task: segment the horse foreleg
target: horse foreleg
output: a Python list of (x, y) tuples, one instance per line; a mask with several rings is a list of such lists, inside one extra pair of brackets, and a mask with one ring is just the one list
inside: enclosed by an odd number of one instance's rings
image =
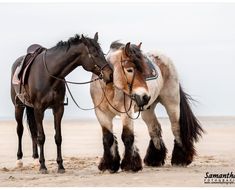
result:
[(45, 137), (43, 126), (42, 122), (43, 122), (44, 115), (44, 111), (40, 109), (34, 109), (35, 120), (37, 125), (37, 142), (39, 146), (40, 152), (40, 156), (39, 160), (40, 164), (40, 172), (44, 174), (48, 173), (47, 172), (47, 169), (45, 165), (44, 149)]
[(149, 109), (141, 113), (142, 118), (148, 127), (149, 134), (151, 139), (147, 150), (146, 155), (144, 159), (144, 163), (149, 166), (160, 166), (164, 165), (166, 156), (167, 150), (164, 143), (162, 139), (161, 130), (161, 126), (157, 119), (157, 118), (154, 112), (155, 106), (156, 105), (151, 105), (150, 109)]
[(61, 122), (63, 115), (64, 111), (64, 107), (65, 106), (61, 105), (60, 106), (53, 108), (54, 120), (55, 134), (54, 139), (55, 137), (55, 142), (57, 146), (57, 159), (58, 169), (58, 173), (64, 173), (65, 171), (63, 164), (63, 162), (61, 150), (62, 139), (61, 130)]
[(111, 114), (102, 112), (97, 108), (95, 111), (100, 124), (102, 128), (103, 136), (103, 145), (104, 151), (103, 156), (98, 166), (99, 170), (103, 171), (108, 170), (112, 173), (117, 172), (120, 166), (120, 158), (118, 150), (118, 146), (116, 138), (113, 134), (113, 129), (112, 120), (114, 116)]
[(22, 167), (23, 165), (22, 159), (23, 155), (22, 148), (22, 140), (23, 130), (24, 130), (22, 121), (24, 109), (25, 108), (18, 105), (15, 105), (15, 118), (17, 123), (17, 127), (18, 143), (17, 159), (16, 166), (18, 167)]
[(125, 171), (132, 171), (136, 172), (142, 169), (142, 162), (141, 157), (140, 157), (138, 148), (135, 146), (134, 141), (134, 137), (133, 122), (131, 119), (126, 116), (126, 114), (124, 114), (120, 117), (122, 117), (123, 127), (122, 136), (122, 140), (125, 146), (124, 158), (123, 159), (121, 163), (121, 169)]

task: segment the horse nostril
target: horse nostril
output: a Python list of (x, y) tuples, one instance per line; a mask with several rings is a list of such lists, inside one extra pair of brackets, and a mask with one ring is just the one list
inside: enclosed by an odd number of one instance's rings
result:
[(143, 98), (144, 103), (147, 104), (149, 101), (151, 97), (147, 95), (144, 95)]

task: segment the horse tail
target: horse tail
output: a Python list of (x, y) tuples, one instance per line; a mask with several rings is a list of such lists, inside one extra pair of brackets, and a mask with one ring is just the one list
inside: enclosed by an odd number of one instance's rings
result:
[(184, 147), (188, 153), (189, 153), (190, 157), (196, 154), (195, 148), (194, 147), (194, 143), (197, 142), (202, 135), (204, 131), (200, 123), (195, 116), (190, 106), (190, 101), (194, 101), (190, 95), (184, 92), (180, 84), (180, 117), (179, 121), (180, 125), (180, 130), (181, 140)]
[(36, 122), (34, 114), (34, 108), (33, 108), (26, 106), (26, 111), (27, 121), (31, 135), (31, 137), (36, 137), (37, 135), (37, 129)]

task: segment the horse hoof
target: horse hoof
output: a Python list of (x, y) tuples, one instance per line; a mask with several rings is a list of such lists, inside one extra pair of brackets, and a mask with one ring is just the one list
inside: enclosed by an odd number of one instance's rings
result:
[(125, 156), (121, 163), (121, 169), (124, 171), (128, 171), (137, 172), (143, 169), (142, 165), (142, 161), (140, 156), (138, 152), (137, 152), (133, 155), (135, 156), (129, 157), (131, 156)]
[(41, 174), (48, 174), (48, 172), (46, 168), (41, 169), (39, 170)]
[(57, 173), (61, 174), (65, 173), (65, 169), (64, 168), (62, 169), (58, 169)]
[(194, 147), (191, 147), (191, 148), (187, 150), (179, 145), (176, 141), (173, 149), (171, 162), (172, 166), (182, 166), (184, 167), (190, 164), (193, 160), (194, 155), (196, 154), (195, 151)]
[(160, 148), (161, 149), (156, 149), (155, 145), (154, 145), (152, 140), (150, 140), (149, 146), (147, 150), (146, 157), (145, 155), (144, 161), (145, 165), (155, 167), (159, 167), (164, 165), (165, 163), (165, 161), (167, 150), (163, 142), (164, 141), (161, 141)]
[(34, 159), (34, 166), (39, 166), (40, 165), (38, 157), (37, 159)]
[(109, 163), (111, 162), (107, 162), (102, 158), (98, 166), (98, 169), (103, 172), (107, 170), (111, 173), (115, 173), (119, 170), (120, 164), (120, 158), (118, 155), (117, 159), (113, 160), (113, 162)]
[(16, 167), (19, 168), (23, 167), (23, 163), (22, 159), (20, 159), (16, 161)]

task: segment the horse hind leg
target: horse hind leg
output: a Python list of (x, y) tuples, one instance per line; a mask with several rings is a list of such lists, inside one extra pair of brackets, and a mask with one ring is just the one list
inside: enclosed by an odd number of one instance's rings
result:
[(139, 150), (138, 149), (134, 143), (134, 137), (133, 122), (131, 119), (127, 118), (126, 114), (124, 115), (122, 114), (123, 129), (122, 134), (122, 140), (124, 144), (125, 148), (124, 157), (122, 160), (121, 165), (121, 169), (125, 171), (129, 171), (138, 172), (136, 171), (142, 170), (142, 162), (141, 158), (139, 154)]
[(180, 109), (178, 104), (174, 104), (172, 105), (167, 105), (165, 106), (170, 119), (172, 132), (175, 138), (174, 142), (174, 146), (172, 154), (171, 164), (174, 165), (180, 165), (184, 166), (188, 165), (192, 162), (193, 158), (194, 153), (195, 155), (194, 148), (190, 149), (186, 149), (185, 146), (186, 145), (182, 142), (181, 135), (181, 128), (179, 120), (180, 113)]
[(196, 154), (196, 152), (194, 146), (194, 142), (197, 142), (199, 136), (200, 136), (203, 131), (201, 127), (193, 113), (189, 105), (188, 99), (185, 93), (182, 90), (180, 86), (174, 97), (167, 96), (161, 98), (161, 102), (165, 107), (169, 116), (171, 124), (173, 134), (175, 137), (174, 144), (174, 148), (172, 154), (171, 164), (173, 165), (177, 165), (186, 166), (190, 164), (193, 160), (193, 159)]
[(167, 150), (163, 141), (161, 133), (161, 126), (156, 117), (155, 112), (154, 114), (155, 105), (152, 105), (149, 109), (141, 113), (142, 118), (146, 124), (147, 125), (150, 137), (151, 138), (149, 144), (146, 154), (145, 159), (144, 157), (144, 162), (147, 166), (151, 166), (156, 167), (161, 166), (165, 164), (166, 154), (167, 154)]
[(32, 148), (33, 152), (32, 156), (34, 160), (34, 165), (37, 166), (39, 165), (39, 159), (37, 143), (37, 129), (34, 113), (34, 109), (30, 107), (26, 107), (27, 122), (28, 124), (31, 135), (32, 141)]
[(39, 171), (43, 174), (47, 174), (47, 169), (45, 163), (44, 151), (45, 135), (43, 127), (44, 110), (43, 110), (40, 108), (34, 108), (35, 122), (36, 120), (37, 130), (37, 144), (39, 145), (40, 153), (39, 161), (40, 163), (40, 167)]
[(102, 157), (98, 166), (98, 169), (102, 171), (109, 170), (110, 173), (114, 173), (118, 171), (120, 166), (120, 156), (118, 150), (118, 146), (116, 138), (113, 134), (113, 127), (112, 122), (113, 116), (108, 113), (109, 112), (106, 113), (102, 112), (98, 107), (95, 111), (100, 124), (102, 128), (103, 138), (103, 148), (104, 150), (103, 157)]
[(17, 128), (18, 142), (18, 146), (17, 157), (16, 166), (18, 167), (22, 167), (23, 165), (22, 156), (23, 158), (22, 145), (22, 138), (24, 127), (23, 129), (23, 125), (22, 118), (23, 120), (24, 107), (23, 107), (19, 105), (15, 105), (15, 117), (17, 124)]

